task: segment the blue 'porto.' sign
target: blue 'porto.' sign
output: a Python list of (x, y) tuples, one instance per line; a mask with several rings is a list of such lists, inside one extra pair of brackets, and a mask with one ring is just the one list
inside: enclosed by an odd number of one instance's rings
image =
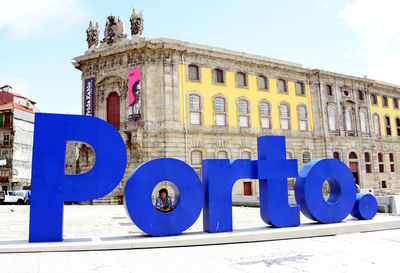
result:
[[(231, 161), (227, 159), (208, 159), (202, 161), (202, 183), (194, 170), (185, 162), (170, 158), (163, 158), (152, 160), (141, 165), (132, 172), (127, 181), (124, 192), (125, 207), (131, 219), (142, 231), (154, 236), (167, 236), (179, 234), (195, 223), (203, 208), (203, 225), (204, 231), (211, 233), (232, 231), (232, 187), (238, 179), (259, 179), (260, 191), (260, 213), (264, 222), (275, 227), (292, 227), (300, 225), (300, 211), (309, 218), (322, 223), (334, 223), (342, 221), (350, 214), (360, 219), (372, 219), (377, 211), (377, 201), (371, 194), (356, 194), (355, 180), (349, 168), (341, 161), (334, 159), (323, 159), (311, 161), (298, 172), (297, 159), (286, 159), (285, 137), (281, 136), (265, 136), (258, 138), (258, 160), (239, 159)], [(125, 171), (127, 158), (125, 145), (118, 131), (108, 123), (95, 117), (86, 116), (36, 113), (35, 118), (34, 142), (32, 167), (29, 242), (61, 241), (63, 237), (63, 202), (68, 201), (87, 201), (99, 198), (109, 193), (120, 183)], [(86, 143), (92, 147), (96, 156), (95, 164), (89, 172), (78, 175), (64, 174), (66, 141), (78, 141)], [(179, 205), (169, 213), (162, 213), (154, 208), (151, 197), (154, 187), (161, 181), (172, 181), (179, 190)], [(295, 187), (295, 195), (298, 206), (288, 205), (287, 178), (297, 177)], [(326, 202), (322, 195), (322, 186), (326, 179), (330, 184), (330, 197)]]

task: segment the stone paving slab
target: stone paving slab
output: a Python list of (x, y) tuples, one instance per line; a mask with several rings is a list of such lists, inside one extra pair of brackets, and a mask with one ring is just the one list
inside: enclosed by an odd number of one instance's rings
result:
[(251, 242), (290, 239), (334, 235), (347, 233), (395, 229), (400, 229), (400, 217), (382, 215), (378, 215), (371, 221), (356, 221), (349, 218), (342, 223), (330, 224), (318, 224), (303, 217), (301, 219), (302, 226), (290, 228), (274, 228), (264, 224), (260, 217), (258, 208), (243, 208), (233, 207), (234, 232), (210, 234), (202, 232), (202, 217), (187, 231), (180, 235), (176, 236), (158, 238), (145, 235), (130, 221), (125, 212), (123, 206), (65, 206), (64, 235), (64, 241), (53, 243), (28, 243), (29, 206), (0, 206), (0, 252), (28, 252), (97, 250), (170, 247)]

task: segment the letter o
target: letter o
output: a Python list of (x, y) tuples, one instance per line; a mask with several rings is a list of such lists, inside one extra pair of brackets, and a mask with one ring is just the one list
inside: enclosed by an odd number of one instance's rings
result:
[[(141, 165), (131, 173), (127, 181), (124, 191), (124, 202), (125, 208), (131, 219), (139, 229), (148, 234), (155, 236), (169, 236), (178, 234), (184, 231), (194, 224), (200, 215), (203, 205), (204, 194), (201, 182), (197, 174), (189, 165), (182, 161), (170, 158), (162, 158), (149, 161)], [(160, 181), (168, 181), (172, 182), (176, 185), (180, 192), (179, 203), (175, 209), (167, 213), (159, 212), (153, 205), (151, 197), (154, 188)]]
[[(300, 207), (301, 212), (310, 219), (324, 223), (334, 223), (339, 222), (346, 218), (352, 210), (356, 199), (356, 190), (355, 181), (351, 171), (343, 162), (335, 159), (322, 159), (312, 161), (306, 164), (299, 172), (299, 176), (296, 180), (295, 187), (295, 198)], [(330, 189), (330, 195), (329, 200), (325, 201), (322, 194), (322, 188), (325, 180), (329, 181)]]

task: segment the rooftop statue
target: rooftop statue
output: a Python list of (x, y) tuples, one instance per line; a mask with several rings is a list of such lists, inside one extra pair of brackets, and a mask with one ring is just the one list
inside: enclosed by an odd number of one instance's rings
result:
[(118, 16), (118, 19), (114, 16), (111, 15), (107, 17), (107, 20), (104, 33), (104, 38), (102, 42), (103, 43), (111, 44), (123, 38), (126, 38), (127, 36), (124, 32), (124, 26), (122, 21)]
[(134, 36), (138, 35), (142, 35), (144, 26), (144, 20), (142, 15), (142, 11), (139, 12), (139, 14), (136, 14), (136, 12), (134, 8), (130, 19), (131, 25), (131, 35)]
[(88, 48), (96, 47), (99, 41), (99, 26), (97, 22), (96, 23), (95, 27), (93, 27), (93, 25), (91, 21), (90, 20), (89, 26), (86, 31), (87, 35), (87, 39), (86, 39), (88, 44)]

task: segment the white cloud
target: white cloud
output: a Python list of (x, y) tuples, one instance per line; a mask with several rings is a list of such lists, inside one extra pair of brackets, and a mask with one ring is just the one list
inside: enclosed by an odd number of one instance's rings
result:
[(41, 36), (56, 31), (63, 30), (83, 18), (84, 13), (83, 9), (78, 0), (0, 0), (0, 9), (2, 13), (0, 17), (0, 29), (4, 28), (8, 30), (12, 38), (20, 38), (28, 36)]
[(373, 0), (360, 0), (352, 4), (346, 6), (343, 11), (339, 14), (339, 18), (344, 20), (352, 27), (361, 34), (364, 40), (361, 46), (355, 49), (354, 56), (359, 58), (367, 64), (369, 68), (367, 73), (369, 77), (393, 83), (400, 84), (400, 79), (398, 65), (400, 61), (400, 18), (399, 14), (400, 6), (400, 1), (394, 0), (383, 0), (379, 1)]

